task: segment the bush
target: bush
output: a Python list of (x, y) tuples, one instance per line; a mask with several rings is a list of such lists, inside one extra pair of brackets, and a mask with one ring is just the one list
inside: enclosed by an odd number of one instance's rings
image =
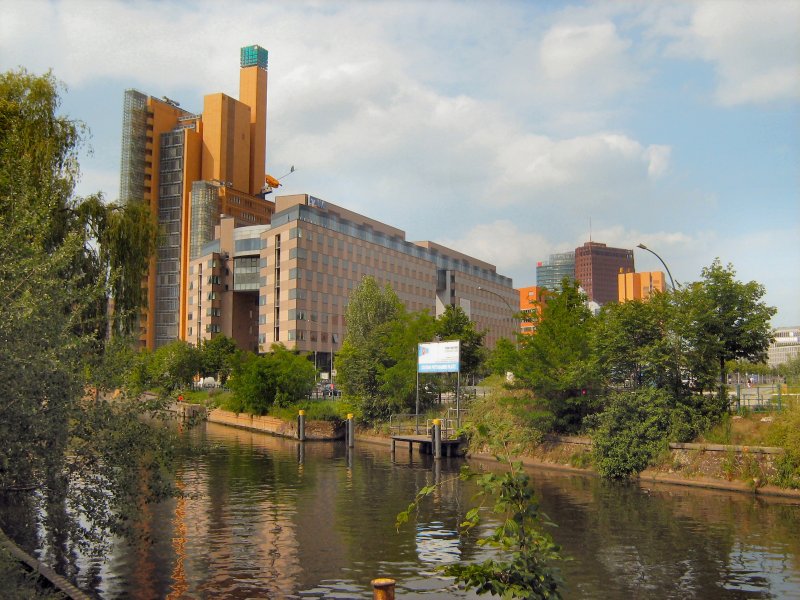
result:
[(592, 420), (596, 423), (593, 439), (594, 461), (598, 471), (602, 476), (610, 478), (625, 478), (644, 470), (648, 465), (661, 451), (667, 442), (672, 425), (672, 412), (669, 406), (669, 395), (663, 390), (649, 388), (628, 392), (618, 393), (611, 396), (606, 409)]
[(554, 422), (554, 417), (551, 412), (539, 410), (529, 392), (504, 390), (496, 387), (489, 395), (475, 399), (471, 404), (468, 419), (464, 427), (470, 439), (470, 446), (476, 450), (501, 442), (510, 446), (515, 454), (523, 453), (534, 448), (541, 442), (543, 435), (551, 430)]
[(289, 421), (297, 418), (299, 410), (306, 410), (306, 420), (335, 421), (333, 422), (346, 420), (346, 415), (352, 412), (350, 404), (340, 399), (334, 400), (317, 401), (309, 400), (298, 402), (286, 407), (274, 407), (269, 411), (269, 415)]
[(262, 356), (250, 355), (239, 365), (229, 384), (235, 398), (232, 402), (226, 403), (230, 410), (261, 415), (266, 414), (273, 405), (285, 407), (306, 397), (310, 392), (314, 383), (314, 367), (304, 356), (296, 355), (279, 344), (273, 344), (270, 353)]
[(800, 401), (796, 400), (787, 402), (783, 411), (774, 423), (769, 435), (769, 440), (771, 444), (784, 448), (785, 454), (776, 463), (777, 473), (773, 481), (781, 487), (800, 488)]

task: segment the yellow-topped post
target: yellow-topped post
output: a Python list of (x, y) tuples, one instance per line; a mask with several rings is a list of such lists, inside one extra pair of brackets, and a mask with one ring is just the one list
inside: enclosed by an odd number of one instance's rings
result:
[(432, 419), (433, 427), (433, 444), (434, 456), (436, 459), (440, 459), (442, 455), (441, 448), (441, 419)]
[(395, 588), (396, 582), (394, 579), (386, 578), (379, 578), (372, 580), (373, 592), (373, 600), (395, 600)]
[(354, 415), (351, 413), (347, 413), (347, 430), (346, 428), (347, 435), (347, 446), (351, 448), (354, 447)]
[(298, 417), (298, 440), (305, 441), (305, 410), (299, 410)]

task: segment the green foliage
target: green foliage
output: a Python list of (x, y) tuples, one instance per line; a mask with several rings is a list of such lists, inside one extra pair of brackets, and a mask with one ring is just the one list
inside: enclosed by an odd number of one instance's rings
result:
[(493, 350), (489, 352), (486, 362), (486, 366), (492, 374), (505, 376), (506, 372), (515, 372), (519, 356), (514, 342), (505, 338), (502, 338), (497, 341)]
[(778, 373), (786, 378), (786, 383), (790, 385), (796, 385), (800, 384), (800, 356), (799, 354), (785, 363), (778, 366)]
[[(506, 459), (509, 470), (503, 474), (474, 472), (467, 467), (462, 468), (460, 479), (475, 481), (481, 490), (478, 495), (479, 505), (467, 512), (461, 528), (465, 534), (479, 530), (483, 503), (492, 502), (491, 511), (501, 523), (478, 540), (478, 544), (496, 549), (500, 557), (476, 564), (464, 564), (458, 563), (442, 566), (439, 570), (480, 594), (488, 593), (506, 598), (534, 599), (547, 598), (561, 598), (559, 587), (561, 583), (558, 573), (551, 563), (560, 559), (559, 548), (546, 533), (541, 531), (542, 519), (528, 476), (522, 469), (522, 465)], [(423, 499), (435, 491), (436, 486), (427, 486), (422, 488), (407, 509), (397, 515), (396, 524), (398, 528), (408, 521)]]
[(785, 454), (776, 463), (777, 472), (774, 483), (783, 487), (794, 488), (800, 488), (800, 399), (787, 401), (783, 411), (777, 415), (770, 431), (770, 443), (784, 448)]
[(632, 392), (616, 393), (611, 396), (603, 413), (595, 417), (596, 428), (592, 436), (595, 467), (602, 476), (610, 478), (624, 478), (642, 471), (657, 456), (668, 441), (672, 423), (668, 394), (663, 390), (648, 388)]
[(304, 355), (297, 355), (288, 350), (281, 344), (273, 344), (270, 353), (262, 356), (248, 354), (237, 368), (229, 382), (234, 397), (225, 405), (230, 410), (260, 415), (266, 414), (272, 406), (288, 406), (306, 397), (313, 387), (315, 375), (314, 367)]
[(536, 323), (536, 335), (520, 336), (520, 359), (515, 373), (522, 384), (533, 390), (554, 416), (556, 431), (573, 432), (580, 430), (584, 418), (597, 410), (596, 390), (597, 386), (596, 379), (591, 368), (590, 339), (592, 316), (585, 304), (586, 297), (579, 289), (577, 284), (564, 280), (561, 292), (550, 295), (540, 315), (534, 315)]
[(375, 332), (385, 324), (393, 320), (404, 311), (403, 305), (392, 288), (388, 285), (381, 289), (374, 277), (368, 276), (363, 278), (361, 284), (350, 293), (346, 314), (347, 330), (347, 338), (353, 345), (358, 345), (368, 342)]
[[(386, 339), (386, 350), (385, 365), (380, 377), (380, 395), (387, 400), (392, 412), (399, 413), (415, 411), (416, 395), (416, 374), (419, 343), (432, 339), (436, 328), (436, 321), (426, 313), (403, 313), (390, 323)], [(436, 382), (435, 377), (420, 375), (420, 397), (421, 411), (428, 410), (435, 398), (433, 386)]]
[(273, 406), (269, 412), (270, 415), (287, 421), (291, 421), (297, 418), (299, 410), (306, 410), (306, 420), (334, 421), (333, 422), (345, 421), (348, 414), (352, 412), (352, 408), (349, 403), (341, 399), (335, 400), (305, 400), (297, 402), (285, 407), (281, 407)]
[[(109, 284), (120, 276), (113, 261), (100, 257), (114, 255), (101, 238), (92, 239), (98, 223), (110, 215), (96, 196), (89, 202), (72, 196), (78, 173), (77, 161), (83, 126), (58, 115), (58, 85), (50, 74), (40, 77), (20, 71), (0, 74), (0, 255), (0, 391), (0, 490), (20, 492), (50, 529), (75, 545), (106, 533), (118, 533), (142, 503), (170, 495), (169, 450), (173, 439), (167, 430), (150, 427), (140, 420), (142, 412), (160, 408), (123, 398), (112, 404), (84, 397), (86, 375), (103, 389), (117, 385), (127, 350), (112, 343), (104, 352)], [(137, 375), (146, 380), (145, 362), (136, 362)], [(128, 275), (139, 287), (141, 275)]]
[(726, 361), (741, 360), (764, 362), (772, 337), (770, 320), (777, 310), (761, 301), (766, 292), (764, 286), (754, 281), (743, 283), (735, 280), (735, 272), (731, 264), (724, 268), (717, 258), (711, 266), (703, 269), (701, 281), (690, 285), (680, 292), (679, 305), (681, 313), (685, 318), (683, 329), (687, 339), (686, 353), (692, 358), (692, 375), (700, 384), (701, 388), (711, 389), (714, 377), (719, 381), (719, 413), (728, 408), (725, 397)]
[(162, 395), (166, 396), (179, 389), (190, 385), (198, 371), (200, 366), (200, 355), (195, 347), (181, 340), (176, 340), (156, 349), (150, 356), (147, 366), (147, 375), (150, 385), (156, 387)]
[(60, 600), (64, 598), (61, 593), (46, 589), (39, 583), (39, 573), (26, 571), (21, 564), (4, 547), (0, 546), (0, 580), (3, 584), (3, 597), (18, 600), (41, 600), (45, 599)]
[(222, 334), (203, 340), (200, 345), (200, 359), (199, 370), (202, 377), (214, 377), (219, 383), (224, 385), (240, 359), (240, 353), (234, 340)]
[(533, 450), (542, 440), (544, 434), (552, 430), (554, 418), (550, 412), (538, 409), (534, 398), (526, 390), (505, 391), (501, 388), (495, 388), (487, 395), (474, 399), (470, 405), (470, 409), (464, 424), (464, 429), (469, 439), (470, 447), (476, 451), (496, 448), (498, 444), (503, 444), (515, 454), (522, 454)]
[(630, 301), (622, 303), (611, 303), (604, 306), (595, 323), (591, 336), (592, 358), (598, 374), (606, 386), (616, 389), (624, 387), (631, 389), (649, 387), (670, 390), (677, 399), (688, 394), (688, 389), (682, 385), (680, 376), (681, 356), (679, 337), (673, 316), (675, 312), (671, 293), (653, 295), (648, 301)]
[(460, 366), (462, 375), (478, 373), (485, 359), (486, 352), (484, 346), (485, 331), (479, 332), (475, 329), (475, 325), (460, 306), (447, 305), (443, 314), (436, 319), (436, 332), (441, 340), (460, 340)]

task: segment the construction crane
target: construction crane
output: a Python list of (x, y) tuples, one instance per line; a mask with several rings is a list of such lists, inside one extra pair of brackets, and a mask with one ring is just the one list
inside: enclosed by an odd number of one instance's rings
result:
[(268, 174), (265, 175), (265, 186), (262, 191), (263, 194), (267, 194), (272, 193), (273, 190), (281, 186), (280, 180), (281, 180), (295, 171), (295, 167), (292, 165), (289, 172), (278, 178), (276, 178)]

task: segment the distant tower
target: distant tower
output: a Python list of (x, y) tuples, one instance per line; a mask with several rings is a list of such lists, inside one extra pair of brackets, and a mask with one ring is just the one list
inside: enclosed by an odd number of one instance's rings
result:
[(609, 247), (605, 244), (590, 241), (575, 249), (574, 277), (587, 294), (589, 300), (602, 304), (618, 300), (618, 273), (634, 272), (634, 263), (633, 250)]
[(547, 261), (537, 263), (536, 271), (536, 283), (537, 287), (543, 288), (553, 291), (560, 291), (562, 286), (563, 279), (567, 278), (570, 282), (574, 281), (575, 271), (575, 252), (564, 252), (550, 255)]
[(268, 51), (256, 45), (242, 48), (240, 58), (240, 100), (218, 93), (205, 96), (202, 115), (189, 112), (168, 98), (158, 99), (134, 90), (126, 90), (123, 117), (120, 199), (123, 203), (141, 201), (148, 205), (161, 230), (157, 255), (151, 263), (146, 282), (148, 306), (140, 321), (142, 346), (153, 349), (176, 339), (187, 339), (188, 267), (191, 256), (198, 254), (205, 243), (213, 240), (214, 227), (223, 213), (234, 217), (237, 226), (269, 223), (275, 204), (258, 196), (265, 178)]

